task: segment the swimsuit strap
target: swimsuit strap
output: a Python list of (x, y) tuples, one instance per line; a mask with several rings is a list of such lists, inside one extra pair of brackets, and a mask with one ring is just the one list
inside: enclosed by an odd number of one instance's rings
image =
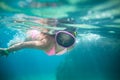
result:
[(54, 54), (59, 55), (61, 55), (65, 53), (66, 51), (67, 53), (67, 48), (65, 48), (61, 51), (57, 53), (56, 52), (56, 47), (55, 49), (56, 46), (55, 45), (47, 52), (46, 53), (51, 56), (52, 55), (56, 55)]
[(49, 55), (54, 55), (56, 53), (55, 46), (55, 45), (46, 53)]

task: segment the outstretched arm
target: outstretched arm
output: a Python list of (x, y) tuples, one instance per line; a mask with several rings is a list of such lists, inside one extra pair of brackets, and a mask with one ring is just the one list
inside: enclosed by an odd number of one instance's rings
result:
[(25, 48), (37, 48), (43, 46), (43, 43), (40, 43), (40, 41), (28, 41), (26, 42), (18, 43), (8, 48), (7, 47), (8, 52), (11, 52), (19, 50)]
[(0, 49), (0, 54), (4, 55), (8, 55), (8, 53), (10, 53), (24, 48), (39, 48), (39, 49), (45, 46), (44, 42), (36, 41), (26, 41), (28, 42), (23, 42), (15, 44), (12, 46), (8, 48), (4, 49)]

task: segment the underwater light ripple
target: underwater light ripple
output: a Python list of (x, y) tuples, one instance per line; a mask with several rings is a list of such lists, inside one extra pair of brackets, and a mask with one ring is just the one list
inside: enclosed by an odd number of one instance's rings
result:
[[(91, 33), (85, 33), (83, 34), (78, 34), (78, 36), (79, 38), (77, 38), (76, 43), (79, 43), (81, 39), (85, 41), (95, 41), (100, 39), (101, 38), (102, 38), (100, 35)], [(80, 38), (80, 37), (81, 37), (82, 38)]]

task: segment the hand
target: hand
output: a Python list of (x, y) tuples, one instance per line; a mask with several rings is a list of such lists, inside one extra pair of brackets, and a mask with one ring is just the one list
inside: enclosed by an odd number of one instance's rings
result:
[(3, 48), (0, 48), (0, 56), (8, 56), (8, 54), (4, 51), (7, 49)]

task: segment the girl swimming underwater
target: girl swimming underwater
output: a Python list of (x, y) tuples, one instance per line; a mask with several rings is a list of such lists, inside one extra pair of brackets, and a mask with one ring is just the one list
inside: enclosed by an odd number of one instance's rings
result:
[(75, 30), (71, 31), (67, 30), (67, 29), (65, 30), (57, 31), (52, 35), (48, 34), (49, 31), (51, 31), (45, 28), (41, 28), (38, 30), (28, 30), (26, 33), (27, 36), (24, 42), (20, 42), (13, 45), (7, 48), (0, 48), (0, 54), (3, 55), (8, 55), (13, 52), (19, 50), (26, 48), (32, 48), (39, 49), (44, 51), (49, 55), (56, 55), (63, 54), (74, 45), (75, 41)]

